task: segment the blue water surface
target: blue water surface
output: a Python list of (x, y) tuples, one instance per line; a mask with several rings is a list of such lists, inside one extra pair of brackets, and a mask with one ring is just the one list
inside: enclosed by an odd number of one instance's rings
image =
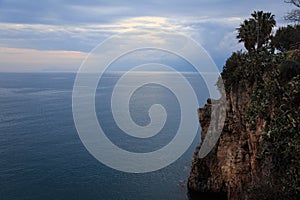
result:
[[(7, 200), (28, 199), (33, 200), (73, 199), (136, 200), (149, 199), (180, 200), (187, 199), (186, 183), (194, 150), (200, 140), (199, 132), (190, 148), (176, 162), (161, 170), (143, 174), (133, 174), (121, 172), (110, 168), (95, 159), (85, 148), (80, 140), (75, 127), (72, 114), (72, 93), (73, 85), (76, 74), (68, 73), (0, 73), (0, 200)], [(158, 103), (164, 106), (168, 114), (167, 123), (160, 133), (148, 140), (133, 138), (123, 133), (114, 122), (109, 103), (113, 87), (120, 75), (117, 73), (105, 75), (101, 83), (103, 88), (99, 85), (96, 96), (96, 109), (98, 118), (105, 119), (99, 122), (110, 140), (120, 147), (133, 152), (145, 152), (154, 151), (169, 143), (176, 133), (180, 119), (179, 103), (175, 95), (166, 88), (154, 84), (150, 84), (136, 91), (131, 100), (130, 105), (133, 120), (140, 125), (146, 125), (150, 122), (147, 112), (151, 105)], [(208, 96), (201, 77), (186, 73), (186, 77), (194, 87), (198, 96), (200, 106), (204, 104), (205, 100)]]

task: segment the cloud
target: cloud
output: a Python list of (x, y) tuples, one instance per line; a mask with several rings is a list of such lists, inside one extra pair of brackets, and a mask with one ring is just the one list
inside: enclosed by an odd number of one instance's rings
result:
[(76, 71), (79, 67), (82, 61), (87, 55), (86, 53), (73, 51), (40, 51), (31, 49), (27, 49), (11, 48), (0, 47), (0, 72), (34, 72), (57, 71)]
[(45, 0), (37, 2), (29, 0), (2, 0), (0, 4), (0, 21), (4, 22), (15, 23), (46, 24), (74, 24), (79, 25), (85, 23), (112, 23), (127, 18), (131, 18), (141, 16), (159, 16), (169, 18), (179, 19), (182, 17), (200, 17), (207, 16), (211, 18), (248, 16), (254, 10), (260, 9), (272, 11), (277, 17), (282, 18), (285, 11), (289, 6), (282, 1), (271, 2), (267, 0), (239, 1), (227, 0), (191, 0), (187, 1), (177, 0), (153, 0), (127, 1), (115, 0), (111, 1), (99, 0), (82, 1), (76, 0)]
[[(235, 38), (235, 28), (255, 10), (259, 10), (270, 11), (275, 14), (279, 26), (286, 25), (283, 17), (290, 7), (282, 1), (271, 2), (267, 0), (241, 1), (225, 0), (192, 0), (188, 1), (176, 0), (154, 0), (126, 1), (116, 0), (112, 1), (98, 0), (85, 1), (73, 0), (46, 0), (37, 2), (29, 0), (1, 0), (0, 5), (0, 47), (10, 49), (23, 49), (39, 51), (43, 54), (56, 51), (60, 53), (65, 51), (86, 53), (90, 51), (97, 45), (113, 35), (135, 29), (159, 28), (159, 27), (183, 33), (191, 37), (201, 44), (210, 54), (221, 69), (226, 59), (231, 52), (242, 48)], [(63, 69), (64, 63), (63, 58), (61, 61), (61, 66)], [(4, 70), (5, 66), (1, 65), (0, 70)], [(69, 62), (67, 57), (65, 62)], [(15, 61), (11, 60), (11, 65)], [(16, 62), (16, 67), (20, 64)]]
[(40, 50), (71, 50), (89, 52), (99, 43), (113, 35), (136, 29), (153, 28), (161, 28), (188, 33), (189, 28), (178, 24), (172, 23), (169, 19), (161, 17), (153, 17), (143, 16), (145, 17), (128, 18), (109, 24), (85, 24), (80, 26), (74, 25), (56, 25), (32, 24), (0, 23), (0, 45), (4, 47), (21, 48), (30, 48)]

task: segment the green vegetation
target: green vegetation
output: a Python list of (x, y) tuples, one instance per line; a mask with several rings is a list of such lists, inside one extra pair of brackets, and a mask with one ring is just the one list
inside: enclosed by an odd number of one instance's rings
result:
[(271, 34), (272, 29), (276, 24), (274, 17), (275, 16), (270, 13), (265, 13), (262, 11), (256, 11), (250, 15), (253, 17), (247, 20), (246, 20), (241, 24), (239, 28), (237, 28), (238, 32), (237, 38), (239, 39), (239, 42), (244, 42), (245, 48), (249, 51), (253, 51), (259, 49), (265, 45), (267, 45), (270, 40)]
[[(230, 58), (226, 61), (222, 74), (223, 81), (227, 92), (237, 87), (241, 87), (252, 92), (251, 103), (248, 108), (246, 117), (248, 125), (252, 131), (256, 131), (256, 127), (258, 120), (265, 120), (265, 125), (262, 134), (263, 139), (260, 145), (260, 161), (263, 166), (272, 165), (272, 174), (276, 180), (270, 181), (268, 187), (273, 190), (273, 194), (281, 194), (285, 199), (296, 198), (300, 195), (300, 50), (296, 49), (290, 50), (290, 47), (300, 41), (300, 30), (299, 26), (293, 26), (283, 27), (279, 29), (274, 37), (270, 36), (272, 28), (275, 24), (274, 17), (271, 13), (265, 13), (260, 11), (252, 13), (252, 18), (244, 21), (237, 30), (239, 42), (243, 42), (248, 52), (239, 51), (232, 54)], [(274, 48), (281, 52), (274, 54)]]
[(277, 31), (275, 36), (272, 40), (272, 45), (277, 49), (282, 52), (285, 52), (289, 50), (292, 46), (297, 44), (300, 43), (300, 25), (293, 26), (289, 25), (286, 27), (280, 27)]

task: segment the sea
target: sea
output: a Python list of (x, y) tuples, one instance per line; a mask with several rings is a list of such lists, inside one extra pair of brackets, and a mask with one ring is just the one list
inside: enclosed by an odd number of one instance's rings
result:
[[(0, 200), (63, 200), (67, 199), (102, 200), (152, 200), (156, 199), (169, 200), (185, 200), (189, 198), (186, 186), (194, 151), (200, 140), (200, 126), (194, 141), (178, 160), (166, 167), (159, 170), (145, 173), (129, 173), (110, 168), (93, 157), (85, 147), (81, 141), (75, 126), (72, 110), (72, 96), (74, 81), (77, 73), (0, 73)], [(148, 110), (152, 104), (160, 104), (166, 109), (167, 119), (161, 133), (152, 138), (136, 138), (123, 133), (114, 120), (111, 110), (110, 100), (114, 86), (123, 73), (111, 72), (102, 75), (95, 96), (95, 106), (100, 125), (109, 139), (119, 147), (131, 152), (149, 152), (154, 151), (168, 144), (175, 134), (180, 122), (180, 105), (174, 93), (167, 88), (157, 84), (149, 84), (135, 92), (130, 101), (131, 117), (138, 124), (142, 126), (149, 124)], [(203, 106), (209, 96), (202, 77), (193, 73), (186, 73), (184, 76), (192, 86), (198, 98), (199, 106)], [(158, 76), (171, 78), (172, 74), (164, 74), (147, 72), (144, 76)], [(181, 82), (175, 84), (180, 87)]]

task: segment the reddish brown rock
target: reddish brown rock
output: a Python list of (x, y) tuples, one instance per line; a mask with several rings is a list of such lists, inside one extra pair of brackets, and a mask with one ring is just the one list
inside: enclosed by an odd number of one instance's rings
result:
[[(250, 99), (252, 91), (252, 88), (245, 88), (238, 86), (226, 94), (226, 118), (222, 133), (216, 145), (210, 153), (204, 158), (200, 159), (198, 154), (201, 144), (196, 149), (193, 157), (190, 175), (188, 182), (188, 187), (190, 191), (203, 192), (222, 192), (227, 194), (227, 198), (231, 200), (248, 199), (254, 184), (262, 181), (268, 175), (266, 166), (263, 170), (259, 165), (258, 154), (258, 147), (261, 140), (261, 132), (265, 124), (263, 120), (258, 120), (256, 131), (251, 131), (250, 126), (246, 121), (246, 112), (247, 108), (250, 104)], [(211, 113), (211, 106), (213, 102), (208, 101), (204, 108), (199, 108), (199, 121), (202, 128), (201, 137), (202, 141), (206, 134), (212, 117), (222, 117), (215, 113)]]

